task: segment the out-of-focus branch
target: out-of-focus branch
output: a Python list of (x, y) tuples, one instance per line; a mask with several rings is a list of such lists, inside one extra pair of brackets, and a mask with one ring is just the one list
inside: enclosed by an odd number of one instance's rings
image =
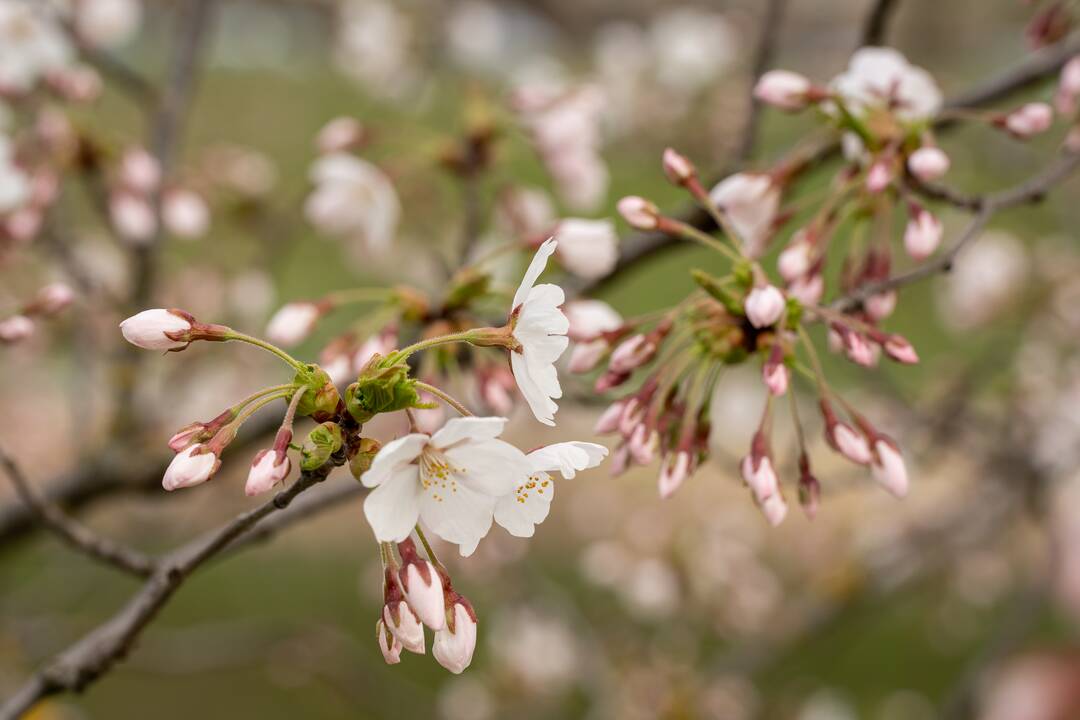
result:
[(131, 574), (142, 577), (149, 576), (153, 570), (153, 560), (140, 552), (97, 534), (68, 516), (58, 508), (41, 498), (32, 487), (15, 460), (0, 447), (0, 463), (24, 503), (41, 521), (44, 525), (66, 543), (78, 551), (94, 559)]
[(786, 0), (769, 0), (761, 20), (759, 36), (749, 79), (749, 105), (743, 125), (739, 142), (734, 155), (734, 162), (745, 163), (753, 154), (760, 126), (760, 114), (762, 110), (762, 103), (754, 96), (753, 89), (756, 79), (768, 70), (774, 58), (782, 23)]
[(43, 698), (64, 692), (80, 691), (101, 677), (129, 652), (140, 634), (188, 578), (205, 563), (218, 555), (251, 530), (264, 518), (287, 507), (298, 495), (325, 479), (333, 468), (344, 463), (343, 454), (314, 471), (304, 472), (293, 485), (262, 505), (239, 515), (223, 525), (180, 547), (154, 563), (152, 572), (140, 590), (113, 616), (55, 657), (23, 684), (0, 709), (0, 720), (14, 720), (21, 717)]
[(83, 59), (100, 72), (104, 76), (111, 80), (133, 100), (139, 105), (150, 106), (157, 102), (158, 92), (150, 81), (134, 68), (108, 53), (92, 47), (85, 46), (80, 48), (80, 53)]
[(874, 0), (871, 8), (866, 17), (859, 40), (858, 47), (881, 45), (885, 41), (888, 25), (898, 4), (898, 0)]
[(858, 290), (834, 302), (833, 308), (845, 310), (856, 306), (871, 296), (907, 285), (949, 270), (960, 251), (979, 236), (984, 227), (998, 211), (1021, 205), (1040, 201), (1053, 188), (1071, 175), (1080, 165), (1080, 153), (1066, 151), (1059, 159), (1038, 175), (1011, 188), (983, 196), (968, 196), (940, 188), (933, 189), (930, 194), (962, 208), (975, 211), (975, 215), (961, 234), (949, 247), (932, 260), (906, 273), (902, 273), (882, 281), (861, 286)]

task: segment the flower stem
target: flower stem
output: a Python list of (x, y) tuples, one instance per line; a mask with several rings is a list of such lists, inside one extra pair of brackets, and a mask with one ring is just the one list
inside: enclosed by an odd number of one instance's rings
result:
[(488, 334), (496, 332), (497, 328), (475, 328), (461, 332), (439, 336), (422, 340), (392, 353), (393, 363), (398, 363), (406, 359), (416, 352), (443, 345), (464, 342), (471, 342), (477, 339), (483, 334)]
[(292, 386), (289, 386), (290, 390), (280, 391), (276, 391), (254, 402), (242, 411), (232, 423), (238, 427), (248, 420), (254, 413), (269, 404), (279, 399), (284, 399), (288, 396)]
[(417, 523), (414, 529), (416, 534), (428, 557), (428, 558), (437, 569), (445, 571), (445, 568), (439, 560), (427, 539), (419, 523)]
[(295, 415), (300, 401), (307, 390), (307, 386), (300, 386), (293, 394), (282, 422), (281, 427), (291, 432)]
[(423, 382), (417, 381), (415, 385), (417, 389), (428, 393), (438, 398), (455, 409), (463, 416), (469, 417), (473, 415), (463, 404), (441, 389)]
[(269, 394), (292, 389), (295, 384), (289, 383), (267, 387), (260, 390), (234, 404), (230, 409), (236, 416), (247, 406), (256, 400)]
[(307, 368), (305, 364), (290, 355), (280, 348), (268, 342), (252, 336), (230, 329), (224, 338), (227, 340), (234, 340), (253, 345), (273, 354), (278, 357), (298, 371), (306, 371)]
[(818, 387), (820, 395), (824, 398), (828, 396), (828, 388), (820, 360), (812, 341), (801, 322), (798, 326), (798, 331), (800, 339), (806, 348), (812, 364), (814, 373), (814, 379)]
[(691, 240), (711, 249), (718, 251), (733, 262), (737, 263), (742, 262), (744, 258), (736, 251), (727, 245), (708, 234), (684, 222), (672, 220), (671, 223), (672, 229), (685, 239)]

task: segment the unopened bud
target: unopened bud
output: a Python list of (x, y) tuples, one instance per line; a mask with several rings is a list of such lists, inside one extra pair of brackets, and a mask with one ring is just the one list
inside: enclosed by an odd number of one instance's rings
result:
[(658, 229), (660, 219), (659, 210), (655, 204), (638, 196), (628, 196), (621, 199), (617, 204), (617, 210), (630, 226), (636, 229), (646, 231)]
[(697, 170), (690, 160), (670, 147), (664, 150), (662, 159), (663, 169), (668, 179), (675, 185), (683, 186), (689, 181), (697, 176)]
[(1037, 102), (1026, 104), (1004, 116), (1000, 116), (994, 123), (1003, 128), (1018, 139), (1026, 139), (1046, 131), (1053, 124), (1053, 109), (1046, 103)]
[(760, 101), (783, 110), (792, 111), (802, 110), (809, 104), (812, 87), (812, 83), (804, 76), (787, 70), (773, 70), (766, 73), (759, 78), (754, 88), (754, 96)]
[(931, 182), (944, 176), (950, 168), (950, 159), (940, 148), (933, 146), (924, 146), (912, 152), (907, 161), (908, 168), (912, 175), (922, 182)]

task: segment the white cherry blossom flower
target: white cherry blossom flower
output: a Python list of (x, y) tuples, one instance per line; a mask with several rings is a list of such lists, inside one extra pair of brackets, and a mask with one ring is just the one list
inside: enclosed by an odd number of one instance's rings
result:
[(73, 61), (74, 51), (59, 23), (56, 14), (49, 3), (2, 0), (0, 4), (0, 86), (10, 91), (22, 92), (30, 90), (44, 74), (64, 68)]
[(458, 544), (463, 555), (469, 555), (490, 528), (497, 500), (525, 482), (531, 472), (531, 466), (523, 452), (498, 438), (507, 420), (499, 417), (451, 419), (434, 435), (413, 433), (390, 442), (379, 451), (370, 468), (361, 478), (365, 486), (375, 488), (365, 501), (364, 512), (379, 542), (399, 542), (407, 538), (418, 520), (446, 541)]
[(710, 193), (710, 198), (728, 218), (749, 256), (758, 258), (764, 250), (765, 245), (772, 233), (772, 226), (778, 215), (781, 197), (781, 188), (766, 174), (738, 173), (725, 179), (715, 186)]
[(317, 160), (311, 170), (311, 177), (315, 187), (305, 204), (305, 213), (310, 222), (321, 230), (330, 234), (361, 237), (372, 250), (381, 251), (388, 249), (394, 239), (401, 213), (400, 203), (394, 186), (384, 172), (371, 163), (346, 153), (339, 152), (326, 155)]
[(593, 220), (577, 218), (568, 218), (559, 222), (555, 232), (555, 238), (558, 243), (557, 257), (566, 269), (578, 276), (589, 279), (604, 277), (614, 269), (618, 256), (618, 237), (613, 223), (609, 220)]
[(849, 110), (855, 115), (864, 115), (873, 110), (883, 109), (891, 112), (899, 119), (906, 122), (916, 122), (933, 116), (942, 108), (943, 96), (933, 77), (925, 70), (910, 64), (902, 54), (894, 49), (881, 47), (865, 47), (856, 51), (851, 57), (847, 70), (833, 79), (829, 87), (843, 98)]
[(608, 454), (607, 448), (599, 444), (573, 441), (544, 446), (527, 454), (531, 472), (527, 479), (516, 487), (513, 492), (500, 498), (495, 507), (495, 521), (513, 535), (519, 537), (531, 537), (535, 531), (535, 526), (548, 517), (554, 493), (554, 483), (551, 474), (556, 473), (567, 479), (574, 478), (576, 472), (598, 466)]
[(533, 259), (512, 301), (511, 321), (513, 337), (519, 344), (519, 348), (511, 352), (511, 367), (518, 386), (537, 419), (544, 424), (554, 426), (554, 415), (559, 407), (553, 400), (563, 396), (554, 364), (566, 349), (569, 341), (567, 337), (569, 322), (560, 309), (565, 297), (562, 288), (552, 284), (534, 285), (557, 246), (557, 241), (550, 239), (541, 245)]

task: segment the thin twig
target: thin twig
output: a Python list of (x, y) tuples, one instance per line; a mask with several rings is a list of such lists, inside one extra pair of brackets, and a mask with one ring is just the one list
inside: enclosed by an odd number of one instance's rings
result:
[(7, 452), (0, 448), (0, 464), (10, 479), (22, 501), (39, 517), (43, 525), (53, 532), (63, 541), (78, 551), (96, 560), (128, 573), (141, 577), (148, 577), (153, 571), (155, 565), (149, 557), (138, 551), (99, 535), (68, 516), (58, 508), (42, 499), (31, 486), (18, 464)]
[(885, 40), (889, 22), (897, 4), (897, 0), (874, 0), (870, 11), (867, 15), (859, 40), (858, 47), (882, 45)]
[(740, 164), (745, 163), (753, 154), (760, 126), (760, 115), (763, 105), (755, 96), (753, 91), (754, 85), (758, 78), (768, 70), (774, 58), (782, 23), (786, 0), (768, 0), (767, 4), (759, 25), (760, 29), (749, 81), (749, 104), (744, 121), (740, 139), (734, 155), (734, 161)]

